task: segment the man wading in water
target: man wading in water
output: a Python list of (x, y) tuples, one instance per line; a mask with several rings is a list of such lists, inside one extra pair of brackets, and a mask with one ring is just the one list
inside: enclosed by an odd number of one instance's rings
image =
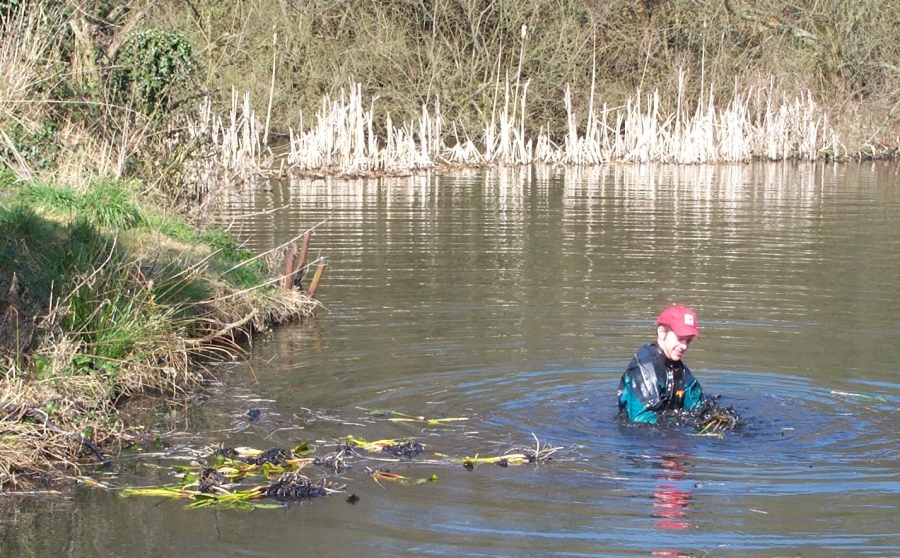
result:
[(639, 348), (622, 377), (617, 392), (620, 412), (625, 413), (631, 421), (642, 423), (658, 423), (657, 412), (672, 409), (694, 409), (701, 405), (703, 398), (701, 386), (680, 359), (688, 349), (693, 338), (699, 337), (696, 314), (689, 308), (682, 306), (671, 306), (663, 311), (657, 320), (657, 340)]

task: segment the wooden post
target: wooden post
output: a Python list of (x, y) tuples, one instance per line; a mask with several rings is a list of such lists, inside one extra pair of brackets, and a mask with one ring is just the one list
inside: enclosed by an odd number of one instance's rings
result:
[(307, 257), (311, 234), (311, 231), (307, 231), (303, 234), (303, 238), (301, 246), (300, 256), (295, 265), (291, 278), (291, 284), (301, 289), (301, 283), (304, 275), (304, 271), (303, 269), (306, 264)]
[(317, 266), (315, 274), (312, 280), (309, 288), (307, 294), (310, 298), (314, 298), (316, 290), (319, 284), (322, 275), (327, 264), (326, 260), (323, 257), (319, 262)]
[(293, 288), (293, 279), (294, 259), (296, 255), (296, 247), (292, 245), (285, 257), (284, 279), (283, 288), (290, 290)]

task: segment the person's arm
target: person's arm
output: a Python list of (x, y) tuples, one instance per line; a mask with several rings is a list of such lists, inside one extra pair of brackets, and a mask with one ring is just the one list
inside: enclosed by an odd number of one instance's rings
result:
[(689, 370), (686, 369), (685, 374), (685, 393), (684, 397), (683, 408), (689, 410), (695, 409), (701, 405), (703, 400), (703, 395), (701, 385), (692, 375)]

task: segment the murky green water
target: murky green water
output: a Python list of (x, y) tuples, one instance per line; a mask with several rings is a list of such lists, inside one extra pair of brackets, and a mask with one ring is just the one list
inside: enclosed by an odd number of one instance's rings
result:
[[(360, 495), (356, 506), (337, 495), (280, 510), (185, 512), (182, 502), (119, 498), (115, 492), (81, 489), (72, 500), (8, 499), (0, 550), (8, 556), (423, 556), (615, 556), (619, 555), (808, 556), (900, 555), (900, 457), (896, 420), (900, 400), (898, 316), (900, 261), (900, 181), (897, 165), (765, 165), (700, 167), (622, 166), (576, 172), (499, 171), (395, 180), (298, 182), (239, 192), (226, 206), (226, 217), (255, 250), (264, 251), (319, 223), (311, 247), (330, 261), (318, 296), (327, 307), (312, 325), (280, 328), (254, 343), (251, 372), (236, 363), (215, 370), (226, 387), (214, 389), (208, 402), (159, 426), (203, 436), (171, 436), (180, 443), (291, 447), (303, 439), (418, 437), (430, 450), (458, 456), (495, 454), (511, 445), (544, 442), (561, 448), (547, 466), (387, 465), (414, 478), (438, 473), (441, 481), (416, 486), (376, 485), (360, 469), (344, 474), (349, 490)], [(656, 313), (673, 301), (692, 305), (700, 315), (702, 336), (684, 357), (708, 393), (719, 394), (749, 420), (747, 428), (719, 439), (684, 432), (620, 427), (614, 420), (617, 379), (638, 346), (651, 338)], [(468, 417), (462, 427), (366, 421), (366, 409), (388, 409), (433, 417)], [(162, 479), (135, 459), (124, 459), (119, 484)], [(335, 418), (311, 422), (308, 409)], [(250, 408), (262, 410), (259, 421), (247, 422)]]

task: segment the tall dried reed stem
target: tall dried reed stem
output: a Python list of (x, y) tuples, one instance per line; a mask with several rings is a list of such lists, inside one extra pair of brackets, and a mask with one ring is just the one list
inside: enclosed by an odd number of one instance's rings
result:
[(41, 99), (36, 99), (34, 93), (36, 86), (41, 80), (39, 69), (48, 39), (34, 31), (37, 27), (36, 21), (42, 16), (41, 10), (25, 10), (24, 6), (18, 10), (11, 10), (0, 29), (0, 111), (0, 146), (10, 153), (14, 160), (7, 163), (14, 164), (23, 176), (31, 177), (33, 172), (9, 135), (13, 127), (19, 127), (32, 133), (39, 125), (39, 113), (41, 106)]
[[(381, 138), (374, 134), (374, 100), (364, 106), (361, 85), (352, 82), (335, 102), (325, 96), (311, 128), (290, 130), (290, 148), (287, 158), (288, 167), (296, 171), (346, 175), (413, 172), (441, 165), (472, 166), (487, 164), (506, 166), (526, 165), (534, 162), (582, 166), (600, 165), (611, 162), (668, 162), (682, 164), (749, 161), (753, 157), (777, 160), (796, 158), (813, 160), (827, 154), (838, 156), (839, 140), (828, 126), (827, 116), (816, 104), (810, 93), (795, 99), (777, 98), (773, 87), (742, 92), (736, 82), (729, 103), (719, 109), (712, 89), (692, 100), (685, 97), (685, 76), (681, 73), (674, 99), (663, 99), (659, 90), (646, 95), (638, 92), (622, 106), (594, 109), (595, 93), (592, 87), (587, 115), (583, 124), (575, 112), (570, 88), (564, 90), (566, 115), (565, 132), (561, 145), (553, 142), (551, 126), (542, 127), (536, 138), (527, 138), (525, 122), (528, 80), (506, 78), (495, 83), (495, 105), (481, 133), (481, 146), (466, 133), (460, 134), (455, 125), (446, 139), (443, 132), (444, 121), (438, 101), (431, 110), (424, 104), (418, 120), (397, 126), (387, 114)], [(211, 114), (210, 106), (205, 104), (194, 127), (215, 141), (219, 164), (232, 168), (261, 165), (262, 137), (246, 93), (239, 108), (235, 92), (228, 127)]]

